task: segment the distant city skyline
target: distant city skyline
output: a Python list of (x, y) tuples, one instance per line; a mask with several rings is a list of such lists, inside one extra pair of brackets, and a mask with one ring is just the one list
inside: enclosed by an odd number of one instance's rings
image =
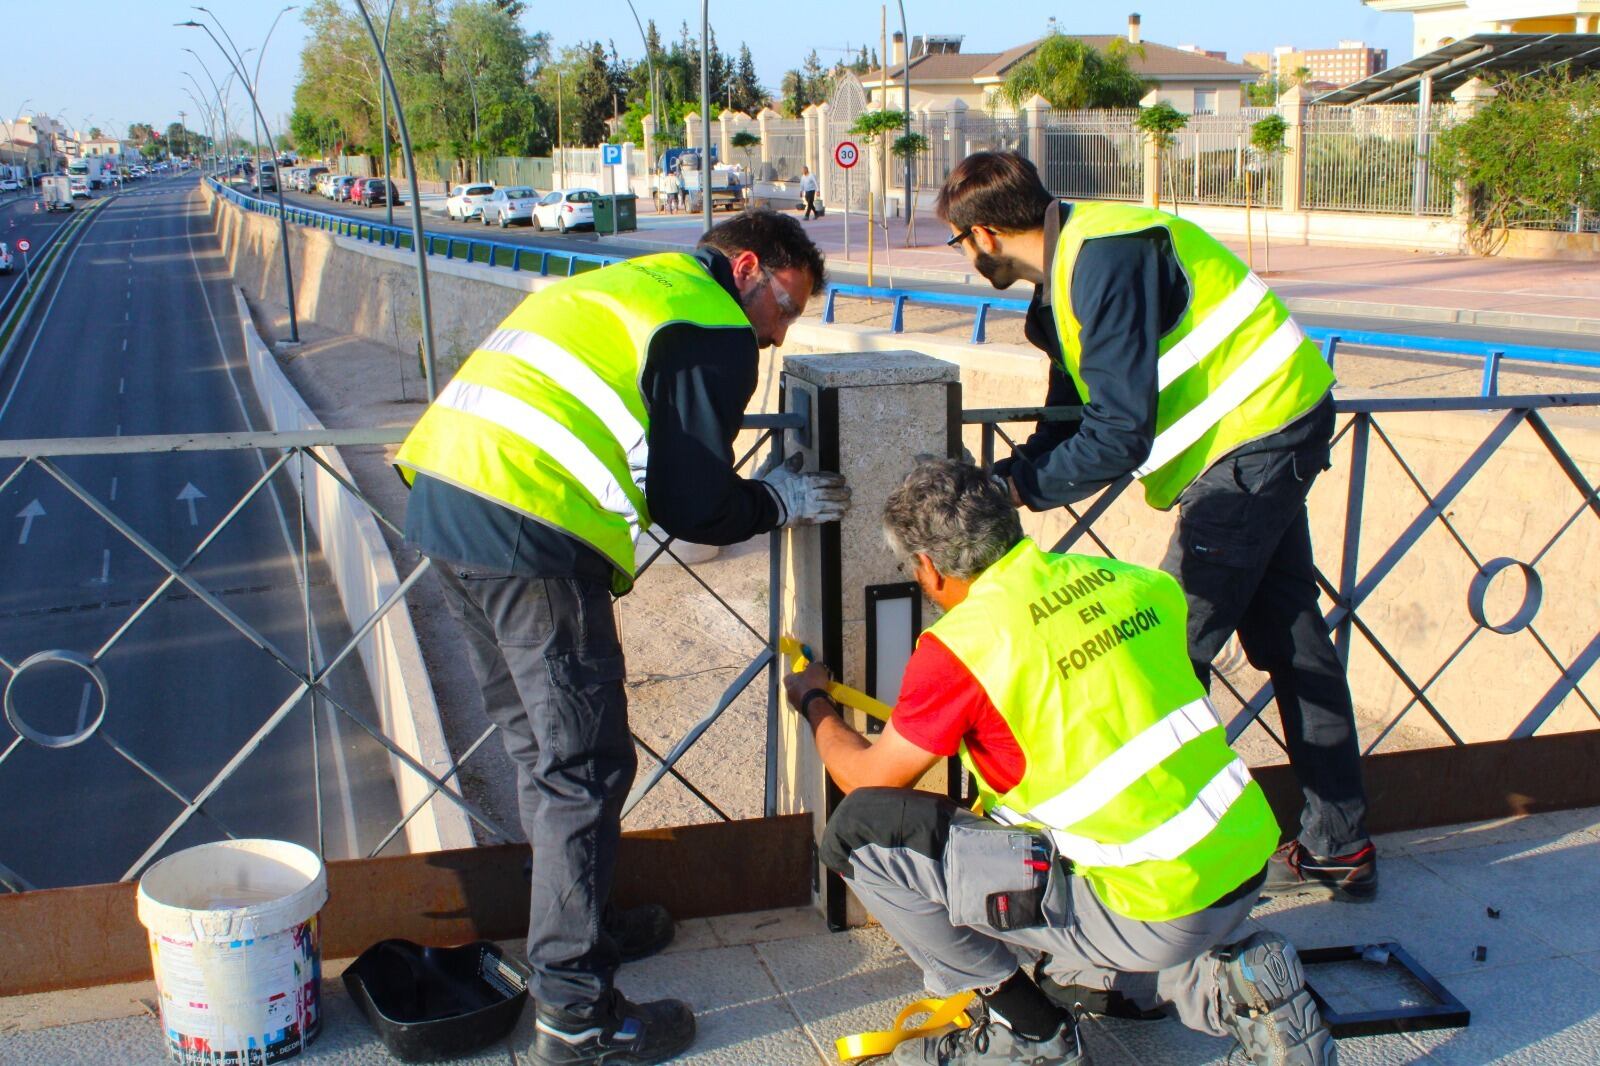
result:
[[(72, 27), (70, 36), (37, 33), (9, 49), (0, 112), (12, 119), (26, 98), (29, 110), (50, 114), (77, 128), (100, 127), (107, 135), (123, 136), (131, 122), (148, 122), (161, 129), (185, 110), (192, 130), (203, 125), (184, 89), (190, 82), (180, 72), (187, 69), (209, 90), (205, 74), (184, 47), (199, 53), (220, 83), (229, 67), (203, 33), (171, 25), (197, 16), (189, 4), (172, 0), (58, 0), (50, 6), (52, 24)], [(1127, 0), (1118, 11), (1021, 0), (1008, 5), (1006, 19), (984, 18), (980, 5), (954, 0), (905, 0), (910, 35), (961, 34), (964, 52), (997, 52), (1045, 34), (1051, 15), (1064, 33), (1122, 34), (1129, 12), (1141, 13), (1145, 40), (1223, 51), (1237, 63), (1245, 53), (1289, 44), (1303, 49), (1330, 48), (1345, 38), (1388, 49), (1390, 64), (1402, 63), (1412, 55), (1410, 16), (1377, 13), (1357, 0), (1321, 0), (1307, 5), (1271, 0), (1236, 0), (1226, 5), (1200, 5), (1169, 0)], [(742, 41), (750, 46), (763, 87), (774, 94), (785, 71), (799, 66), (813, 48), (827, 67), (865, 45), (871, 50), (880, 48), (878, 6), (854, 0), (817, 0), (780, 9), (719, 1), (711, 5), (712, 23), (720, 48), (735, 52)], [(573, 7), (532, 0), (522, 22), (527, 31), (548, 31), (556, 50), (594, 39), (613, 43), (624, 58), (643, 55), (638, 32), (624, 0), (603, 0), (580, 9), (587, 17), (575, 17)], [(262, 107), (275, 125), (290, 112), (306, 30), (295, 10), (280, 22), (261, 69)], [(208, 5), (221, 18), (241, 49), (258, 48), (279, 6), (259, 0), (214, 0)], [(689, 0), (635, 0), (641, 19), (653, 19), (664, 41), (675, 40), (684, 21), (698, 34), (699, 5)], [(889, 34), (899, 27), (898, 6), (889, 4)], [(239, 94), (232, 108), (239, 123), (248, 117)], [(383, 0), (367, 0), (376, 14), (388, 10)]]

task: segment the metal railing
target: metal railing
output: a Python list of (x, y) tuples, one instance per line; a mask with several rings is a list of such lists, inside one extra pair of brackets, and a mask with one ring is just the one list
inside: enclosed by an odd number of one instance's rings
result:
[(1304, 136), (1304, 205), (1309, 209), (1433, 216), (1450, 215), (1454, 204), (1454, 186), (1442, 169), (1430, 166), (1429, 155), (1433, 139), (1454, 116), (1451, 105), (1436, 105), (1424, 116), (1415, 105), (1384, 105), (1370, 107), (1315, 107), (1308, 110)]
[(1076, 199), (1140, 201), (1144, 193), (1144, 134), (1133, 124), (1138, 110), (1106, 110), (1102, 111), (1060, 111), (1052, 113), (1043, 128), (1044, 170), (1042, 177), (1053, 194)]
[[(127, 797), (130, 803), (148, 803), (162, 795), (179, 806), (178, 814), (148, 841), (119, 879), (130, 881), (176, 840), (237, 835), (215, 809), (218, 792), (284, 733), (285, 721), (308, 700), (316, 700), (381, 748), (403, 772), (422, 778), (422, 794), (364, 851), (369, 858), (383, 852), (434, 799), (456, 806), (491, 843), (512, 840), (516, 835), (463, 793), (460, 775), (499, 728), (491, 723), (456, 755), (446, 772), (436, 773), (337, 692), (330, 679), (357, 651), (432, 566), (425, 556), (366, 618), (349, 618), (349, 637), (328, 653), (316, 653), (321, 627), (310, 602), (312, 556), (319, 550), (308, 517), (308, 478), (330, 478), (394, 536), (404, 532), (323, 454), (321, 449), (398, 444), (409, 430), (391, 427), (376, 429), (0, 441), (0, 464), (15, 463), (0, 483), (0, 493), (34, 470), (79, 503), (160, 573), (146, 593), (126, 601), (128, 611), (108, 637), (87, 648), (48, 648), (20, 657), (0, 649), (5, 680), (4, 724), (0, 726), (0, 785), (5, 783), (8, 764), (27, 746), (55, 754), (94, 741), (104, 745), (152, 790), (147, 798)], [(288, 696), (246, 721), (249, 734), (197, 787), (188, 787), (149, 756), (149, 736), (130, 744), (126, 734), (142, 728), (120, 708), (102, 667), (106, 656), (123, 645), (155, 607), (175, 595), (197, 602), (288, 679)], [(85, 457), (172, 455), (173, 453), (255, 454), (260, 473), (188, 551), (166, 552), (117, 511), (115, 486), (105, 499), (67, 469)], [(760, 623), (745, 617), (674, 550), (674, 539), (648, 530), (655, 547), (636, 570), (641, 577), (664, 557), (671, 557), (761, 646), (711, 708), (663, 755), (635, 734), (635, 741), (654, 762), (626, 801), (630, 811), (661, 781), (671, 776), (721, 821), (731, 819), (708, 790), (685, 776), (677, 763), (764, 671), (767, 676), (763, 812), (775, 813), (777, 792), (776, 750), (781, 540), (776, 530), (769, 538), (767, 618)], [(277, 506), (287, 542), (293, 525), (299, 540), (289, 545), (306, 627), (303, 648), (276, 638), (231, 606), (226, 591), (207, 586), (196, 574), (196, 565), (254, 502), (269, 499)], [(87, 687), (77, 729), (58, 735), (32, 725), (13, 697), (20, 676), (46, 663), (80, 669), (100, 696), (99, 710), (90, 715)], [(735, 467), (742, 470), (767, 446), (781, 450), (783, 430), (801, 426), (802, 415), (747, 415), (742, 428), (757, 435)], [(325, 823), (319, 772), (319, 737), (313, 713), (311, 764), (304, 769), (313, 787), (317, 851), (323, 852)], [(22, 892), (47, 879), (0, 856), (0, 887)], [(277, 486), (288, 484), (298, 501), (291, 517), (277, 501)], [(228, 707), (228, 714), (248, 714), (248, 709)]]
[[(569, 250), (559, 251), (483, 239), (424, 233), (428, 255), (519, 271), (568, 276), (616, 263), (624, 258)], [(409, 228), (366, 221), (348, 216), (286, 205), (284, 210), (288, 221), (335, 234), (408, 251), (413, 249), (413, 235)], [(214, 179), (207, 179), (217, 193), (244, 210), (277, 219), (278, 209), (276, 203), (247, 195)]]
[[(1336, 574), (1318, 571), (1318, 586), (1333, 604), (1323, 619), (1347, 667), (1357, 637), (1406, 694), (1400, 705), (1383, 709), (1364, 751), (1371, 755), (1419, 707), (1450, 745), (1465, 745), (1465, 732), (1435, 695), (1452, 668), (1484, 634), (1513, 635), (1526, 632), (1530, 640), (1525, 704), (1512, 710), (1507, 738), (1532, 737), (1563, 707), (1573, 700), (1589, 729), (1600, 725), (1600, 708), (1582, 686), (1586, 674), (1600, 659), (1600, 621), (1588, 596), (1580, 600), (1588, 615), (1574, 621), (1580, 631), (1557, 642), (1535, 625), (1544, 597), (1537, 569), (1586, 516), (1600, 523), (1600, 495), (1544, 416), (1553, 410), (1600, 410), (1600, 393), (1479, 398), (1377, 398), (1338, 400), (1335, 406), (1342, 419), (1333, 444), (1349, 441), (1349, 473)], [(1473, 542), (1491, 539), (1464, 525), (1452, 510), (1516, 430), (1529, 428), (1563, 478), (1575, 491), (1575, 505), (1549, 536), (1511, 547), (1494, 540), (1492, 550), (1480, 550)], [(1448, 543), (1458, 549), (1472, 573), (1453, 622), (1466, 633), (1436, 661), (1408, 665), (1362, 613), (1381, 606), (1380, 591), (1403, 599), (1413, 594), (1407, 581), (1391, 580), (1417, 544), (1435, 532), (1432, 544)], [(1425, 479), (1382, 420), (1388, 415), (1470, 412), (1494, 414), (1493, 426), (1453, 469)], [(968, 410), (962, 423), (981, 426), (981, 462), (993, 464), (999, 444), (1016, 445), (1005, 424), (1080, 420), (1081, 407)], [(1114, 547), (1095, 526), (1133, 482), (1126, 478), (1083, 505), (1064, 509), (1072, 524), (1052, 550), (1092, 550), (1116, 558)], [(1231, 742), (1255, 722), (1286, 753), (1284, 739), (1259, 717), (1274, 694), (1270, 680), (1247, 693), (1230, 681), (1223, 651), (1213, 675), (1239, 706), (1226, 725)], [(1373, 510), (1382, 520), (1367, 524), (1367, 495), (1377, 456), (1383, 455), (1417, 496), (1414, 504), (1387, 491)], [(1499, 574), (1520, 573), (1525, 583), (1522, 602), (1500, 622), (1490, 621), (1489, 591)], [(1413, 609), (1409, 601), (1398, 604), (1442, 631), (1453, 605), (1432, 600)]]
[(835, 321), (837, 296), (871, 299), (883, 299), (891, 304), (891, 332), (904, 333), (904, 311), (907, 304), (912, 303), (973, 310), (974, 318), (971, 340), (973, 344), (986, 342), (987, 317), (990, 309), (1025, 314), (1031, 304), (1025, 300), (1005, 299), (855, 285), (829, 285), (824, 304), (821, 320), (829, 325)]
[(1234, 115), (1192, 115), (1185, 127), (1174, 134), (1174, 142), (1162, 155), (1162, 198), (1178, 203), (1244, 206), (1247, 202), (1258, 207), (1278, 207), (1282, 205), (1283, 153), (1266, 156), (1251, 147), (1251, 123), (1269, 112), (1252, 110)]

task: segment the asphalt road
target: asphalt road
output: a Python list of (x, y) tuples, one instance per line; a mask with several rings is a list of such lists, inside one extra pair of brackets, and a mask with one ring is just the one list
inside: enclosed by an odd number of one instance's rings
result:
[[(0, 653), (12, 665), (44, 649), (100, 654), (110, 693), (99, 732), (78, 745), (52, 749), (24, 740), (0, 764), (0, 874), (39, 887), (117, 880), (180, 813), (184, 805), (113, 750), (117, 745), (185, 797), (199, 793), (294, 690), (290, 674), (193, 594), (175, 585), (130, 626), (129, 621), (166, 572), (35, 464), (0, 493)], [(265, 425), (250, 394), (234, 301), (190, 177), (173, 177), (129, 187), (91, 221), (0, 373), (0, 439), (243, 431)], [(387, 754), (355, 727), (304, 697), (168, 846), (167, 851), (224, 836), (265, 835), (317, 845), (317, 806), (326, 807), (326, 855), (339, 858), (373, 846), (398, 815)], [(64, 457), (59, 468), (168, 558), (181, 563), (262, 474), (262, 461), (254, 451)], [(298, 564), (299, 525), (293, 490), (282, 482), (252, 499), (186, 571), (302, 669), (308, 646)], [(54, 735), (76, 734), (100, 715), (101, 699), (77, 667), (46, 663), (22, 673), (11, 689), (19, 714), (36, 729)], [(308, 584), (317, 640), (326, 656), (343, 644), (346, 626), (326, 568), (314, 554)], [(368, 712), (357, 658), (335, 680), (339, 697)], [(0, 753), (9, 749), (15, 733), (0, 723)], [(321, 735), (313, 758), (312, 723)]]

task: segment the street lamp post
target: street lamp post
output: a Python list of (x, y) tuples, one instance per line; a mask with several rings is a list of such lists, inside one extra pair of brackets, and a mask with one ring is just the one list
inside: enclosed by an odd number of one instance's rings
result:
[[(382, 134), (383, 166), (383, 176), (389, 187), (385, 190), (385, 207), (386, 225), (393, 226), (393, 197), (390, 193), (398, 190), (392, 181), (390, 161), (391, 151), (387, 115), (388, 95), (384, 90), (382, 75), (380, 74), (379, 82), (380, 112), (380, 122)], [(390, 0), (381, 49), (386, 53), (395, 12), (398, 6), (398, 0)]]
[[(31, 98), (26, 98), (23, 102), (6, 121), (7, 137), (7, 143), (14, 147), (16, 142), (14, 134), (16, 122), (31, 102)], [(32, 187), (30, 169), (27, 153), (23, 152), (22, 157), (23, 183), (25, 192), (30, 191)]]
[(711, 194), (711, 181), (710, 124), (711, 119), (709, 53), (709, 0), (702, 0), (701, 67), (701, 115), (702, 119), (701, 190), (703, 225), (706, 233), (713, 229), (713, 210)]
[(633, 0), (627, 0), (629, 6), (638, 27), (645, 50), (651, 88), (650, 98), (652, 115), (655, 119), (658, 130), (662, 127), (658, 104), (658, 87), (653, 59), (653, 51), (646, 35)]
[[(281, 179), (275, 181), (280, 236), (290, 331), (290, 343), (296, 344), (300, 342), (295, 301), (295, 295), (288, 239), (287, 219), (284, 205)], [(252, 106), (255, 117), (259, 119), (261, 128), (266, 130), (270, 139), (270, 125), (260, 107), (253, 84), (246, 78), (241, 68), (242, 61), (236, 65), (208, 26), (192, 20), (176, 25), (202, 28), (228, 61), (243, 84)], [(261, 181), (259, 164), (257, 171), (258, 190)], [(292, 7), (279, 12), (279, 18)], [(215, 20), (215, 14), (205, 11)], [(278, 23), (275, 18), (273, 28)]]
[[(911, 49), (911, 41), (908, 31), (903, 0), (897, 0), (902, 24), (903, 61), (902, 71), (904, 127), (906, 137), (911, 134), (911, 110), (909, 101)], [(910, 226), (913, 215), (912, 203), (913, 187), (913, 154), (907, 151), (904, 157), (905, 166), (904, 177), (904, 208), (907, 226)], [(909, 243), (910, 233), (908, 229), (907, 239)]]
[(361, 15), (373, 47), (377, 53), (382, 73), (393, 104), (410, 186), (413, 244), (416, 260), (424, 351), (424, 368), (427, 396), (430, 402), (435, 399), (435, 353), (426, 260), (427, 253), (420, 208), (420, 194), (414, 157), (402, 103), (388, 64), (385, 50), (377, 35), (364, 0), (356, 0), (356, 6)]

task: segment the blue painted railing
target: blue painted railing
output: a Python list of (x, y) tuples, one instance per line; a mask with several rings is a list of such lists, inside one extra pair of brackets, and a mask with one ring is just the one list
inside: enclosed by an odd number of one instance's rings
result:
[[(1322, 344), (1324, 357), (1332, 364), (1340, 344), (1479, 358), (1483, 360), (1482, 396), (1493, 396), (1498, 394), (1498, 377), (1502, 363), (1508, 361), (1600, 369), (1600, 352), (1577, 349), (1501, 343), (1472, 340), (1320, 327), (1304, 327), (1305, 335)], [(852, 285), (829, 285), (823, 311), (823, 322), (834, 322), (836, 296), (880, 299), (892, 302), (890, 330), (896, 333), (904, 332), (904, 310), (907, 303), (964, 308), (974, 310), (973, 344), (986, 341), (986, 321), (990, 309), (1026, 314), (1031, 301)]]
[[(535, 271), (541, 275), (550, 275), (552, 261), (559, 263), (558, 272), (567, 276), (619, 262), (622, 257), (572, 251), (537, 248), (503, 242), (424, 232), (427, 254), (520, 271)], [(370, 222), (342, 215), (312, 210), (285, 203), (284, 213), (288, 221), (340, 235), (360, 239), (387, 247), (411, 249), (412, 232), (410, 228)], [(277, 202), (250, 196), (213, 179), (207, 179), (214, 190), (242, 209), (278, 218)]]

